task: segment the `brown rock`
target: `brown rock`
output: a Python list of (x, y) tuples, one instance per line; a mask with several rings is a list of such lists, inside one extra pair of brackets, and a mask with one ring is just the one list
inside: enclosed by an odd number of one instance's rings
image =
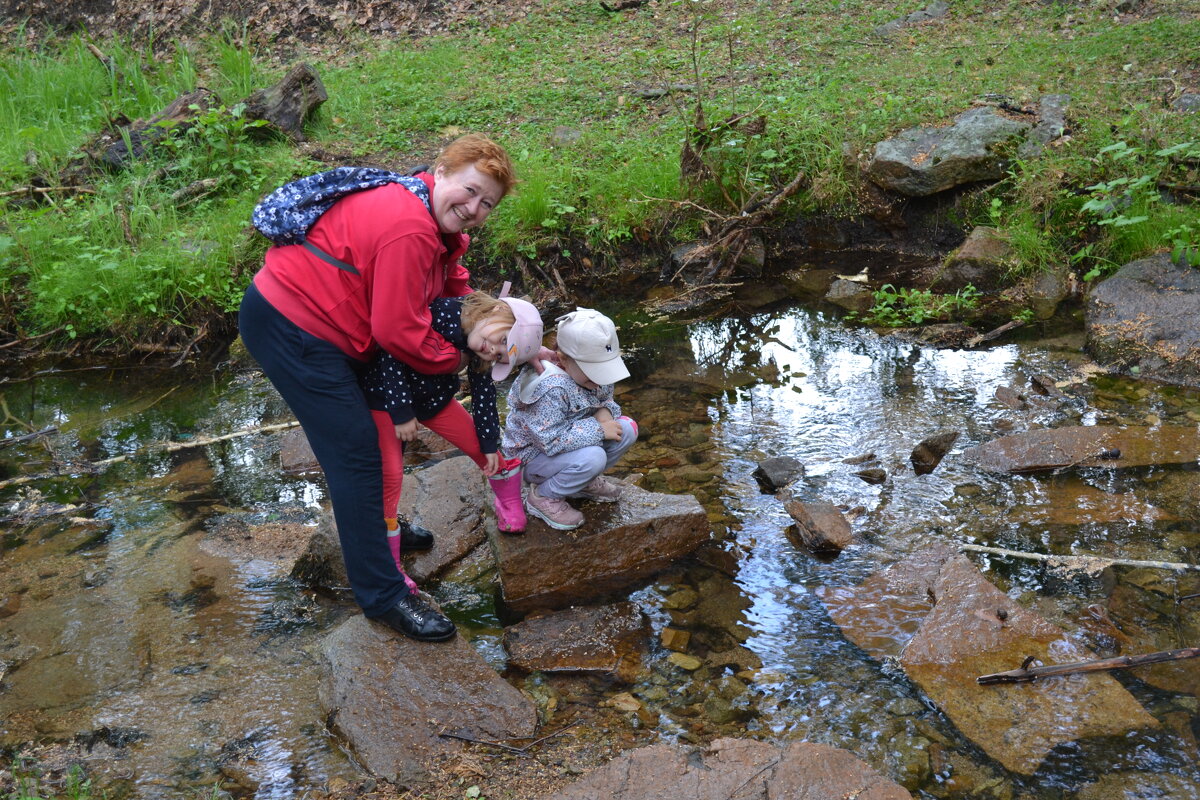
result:
[(0, 598), (0, 619), (4, 619), (12, 616), (19, 612), (21, 601), (21, 595), (18, 593), (12, 593)]
[(996, 388), (994, 394), (995, 399), (1001, 403), (1015, 410), (1024, 410), (1028, 405), (1024, 396), (1016, 390), (1009, 386), (1001, 385)]
[(759, 800), (763, 798), (786, 798), (790, 800), (822, 800), (853, 797), (857, 800), (910, 800), (912, 795), (845, 750), (808, 742), (797, 742), (781, 747), (753, 740), (719, 739), (703, 750), (660, 744), (629, 751), (571, 785), (544, 796), (539, 800), (596, 800), (600, 798), (620, 798), (624, 800), (661, 800), (668, 797), (690, 800)]
[(439, 576), (486, 540), (485, 522), (492, 514), (491, 492), (482, 473), (474, 462), (466, 456), (458, 456), (406, 475), (398, 512), (434, 534), (434, 547), (428, 551), (406, 554), (404, 560), (406, 571), (418, 584)]
[(788, 531), (790, 539), (794, 530), (797, 545), (819, 554), (839, 553), (852, 542), (852, 532), (850, 526), (838, 508), (831, 503), (824, 502), (806, 503), (794, 501), (785, 504), (785, 509), (797, 524)]
[(428, 781), (427, 766), (436, 755), (461, 750), (461, 741), (438, 737), (441, 731), (491, 741), (532, 736), (536, 728), (536, 711), (529, 701), (491, 669), (462, 636), (443, 643), (416, 642), (358, 614), (338, 626), (320, 645), (326, 671), (318, 691), (331, 728), (344, 738), (360, 762), (371, 773), (404, 786)]
[(1103, 426), (1073, 427), (1037, 430), (1005, 436), (964, 451), (963, 458), (988, 471), (1022, 473), (1074, 467), (1093, 467), (1100, 466), (1114, 468), (1176, 464), (1194, 464), (1200, 456), (1200, 432), (1193, 426), (1161, 426), (1153, 428), (1123, 428)]
[(526, 620), (505, 630), (503, 640), (511, 665), (530, 671), (554, 672), (569, 671), (594, 671), (611, 673), (623, 681), (632, 681), (636, 676), (649, 634), (648, 622), (633, 604), (625, 602), (607, 606), (574, 608)]
[(311, 448), (303, 429), (298, 427), (286, 430), (280, 436), (280, 457), (283, 470), (288, 473), (295, 474), (302, 474), (320, 472), (321, 468)]
[(916, 475), (930, 474), (937, 466), (956, 441), (959, 435), (957, 431), (950, 431), (926, 438), (913, 450), (910, 458)]
[(522, 614), (540, 608), (558, 608), (589, 601), (632, 588), (710, 539), (710, 528), (702, 506), (692, 495), (654, 494), (630, 485), (615, 504), (583, 503), (582, 508), (588, 519), (580, 529), (562, 533), (531, 517), (524, 536), (512, 536), (492, 533), (490, 538), (498, 559), (504, 602), (512, 610)]
[(686, 652), (691, 636), (689, 631), (668, 627), (663, 629), (660, 636), (663, 646), (668, 649), (679, 652)]
[(868, 484), (877, 485), (884, 483), (887, 478), (887, 472), (881, 468), (869, 468), (854, 472), (854, 474)]
[(833, 618), (851, 640), (877, 657), (899, 653), (905, 672), (963, 733), (1009, 770), (1031, 775), (1051, 749), (1065, 742), (1122, 733), (1159, 724), (1109, 675), (1095, 673), (1018, 685), (979, 686), (977, 676), (1016, 668), (1030, 654), (1049, 664), (1095, 659), (1096, 655), (1074, 642), (1060, 629), (1015, 602), (992, 584), (963, 556), (943, 547), (905, 560), (870, 578), (855, 589), (828, 589), (819, 592)]

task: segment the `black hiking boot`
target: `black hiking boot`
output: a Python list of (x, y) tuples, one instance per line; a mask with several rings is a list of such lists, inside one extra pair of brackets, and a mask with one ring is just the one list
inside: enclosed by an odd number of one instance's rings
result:
[(445, 616), (431, 607), (416, 593), (410, 593), (401, 597), (393, 607), (375, 619), (397, 631), (415, 640), (436, 642), (451, 639), (456, 635), (456, 628), (453, 622)]
[(401, 547), (404, 552), (410, 551), (429, 550), (434, 546), (433, 534), (425, 528), (414, 525), (404, 518), (398, 518), (398, 527), (400, 531)]

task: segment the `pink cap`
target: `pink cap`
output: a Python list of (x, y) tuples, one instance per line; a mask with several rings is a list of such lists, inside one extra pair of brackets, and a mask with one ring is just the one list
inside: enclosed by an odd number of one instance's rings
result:
[(516, 366), (524, 363), (536, 355), (541, 347), (543, 336), (543, 324), (539, 313), (534, 305), (524, 300), (506, 296), (511, 285), (506, 281), (498, 299), (509, 305), (515, 317), (515, 321), (506, 338), (506, 361), (496, 361), (492, 368), (492, 378), (496, 381), (504, 380)]

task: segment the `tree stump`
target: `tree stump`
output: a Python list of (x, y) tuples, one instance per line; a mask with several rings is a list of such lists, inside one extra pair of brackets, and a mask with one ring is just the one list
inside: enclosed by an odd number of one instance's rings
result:
[(265, 120), (294, 142), (304, 141), (303, 124), (308, 115), (328, 99), (324, 86), (314, 69), (307, 64), (301, 63), (292, 68), (287, 75), (272, 87), (256, 90), (244, 100), (246, 119)]

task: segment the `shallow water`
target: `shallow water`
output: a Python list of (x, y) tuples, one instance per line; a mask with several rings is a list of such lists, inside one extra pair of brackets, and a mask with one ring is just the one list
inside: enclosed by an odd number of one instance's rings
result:
[[(1163, 728), (1057, 748), (1033, 778), (1013, 776), (970, 744), (894, 665), (874, 661), (842, 637), (815, 593), (820, 587), (851, 585), (932, 543), (966, 541), (1030, 551), (1197, 562), (1197, 473), (1194, 469), (1086, 470), (1037, 477), (983, 474), (958, 457), (964, 449), (1008, 432), (1062, 424), (1196, 424), (1200, 395), (1177, 389), (1089, 375), (1078, 334), (1032, 331), (1023, 341), (983, 351), (936, 350), (854, 328), (812, 310), (791, 308), (675, 328), (626, 319), (621, 330), (633, 375), (617, 398), (642, 425), (642, 437), (626, 463), (650, 489), (695, 492), (717, 522), (724, 569), (689, 560), (633, 596), (658, 626), (691, 625), (700, 651), (744, 644), (762, 665), (735, 678), (732, 669), (679, 670), (656, 647), (632, 692), (655, 714), (661, 736), (695, 741), (741, 731), (776, 739), (810, 739), (849, 749), (920, 796), (1060, 798), (1111, 772), (1125, 772), (1121, 791), (1150, 794), (1164, 772), (1200, 784), (1194, 731), (1199, 729), (1196, 697), (1153, 688), (1129, 672), (1118, 676)], [(239, 796), (294, 797), (333, 778), (359, 775), (324, 728), (316, 693), (315, 643), (351, 610), (275, 575), (265, 560), (226, 559), (204, 541), (220, 520), (312, 522), (323, 496), (319, 481), (279, 473), (276, 437), (253, 436), (171, 454), (143, 449), (147, 444), (220, 434), (288, 418), (277, 397), (248, 371), (210, 375), (167, 378), (139, 372), (61, 374), (3, 386), (10, 414), (36, 428), (57, 424), (59, 436), (0, 450), (5, 473), (48, 470), (55, 459), (96, 460), (132, 455), (97, 475), (67, 475), (3, 490), (4, 550), (0, 560), (0, 605), (16, 597), (16, 612), (0, 620), (0, 743), (11, 749), (32, 741), (84, 742), (90, 771), (115, 794), (160, 798), (219, 782)], [(972, 556), (988, 577), (1017, 601), (1072, 631), (1084, 626), (1088, 607), (1118, 596), (1120, 622), (1156, 630), (1164, 649), (1200, 644), (1179, 639), (1194, 629), (1195, 605), (1171, 597), (1200, 591), (1195, 581), (1116, 568), (1097, 580), (1053, 574), (1036, 563)], [(789, 518), (779, 498), (761, 493), (751, 474), (759, 460), (794, 455), (807, 469), (792, 495), (856, 509), (856, 543), (834, 561), (815, 559), (788, 541)], [(503, 667), (498, 616), (485, 589), (464, 583), (443, 586), (438, 595), (492, 665)], [(1061, 405), (1014, 411), (993, 399), (997, 386), (1026, 387), (1035, 373), (1069, 384)], [(933, 474), (917, 477), (906, 462), (920, 439), (949, 429), (961, 436)], [(845, 459), (873, 452), (890, 477), (883, 485), (867, 485)], [(670, 598), (686, 588), (704, 598), (687, 618), (673, 617)], [(76, 504), (71, 512), (36, 516), (49, 503)], [(10, 418), (5, 436), (28, 432)]]

